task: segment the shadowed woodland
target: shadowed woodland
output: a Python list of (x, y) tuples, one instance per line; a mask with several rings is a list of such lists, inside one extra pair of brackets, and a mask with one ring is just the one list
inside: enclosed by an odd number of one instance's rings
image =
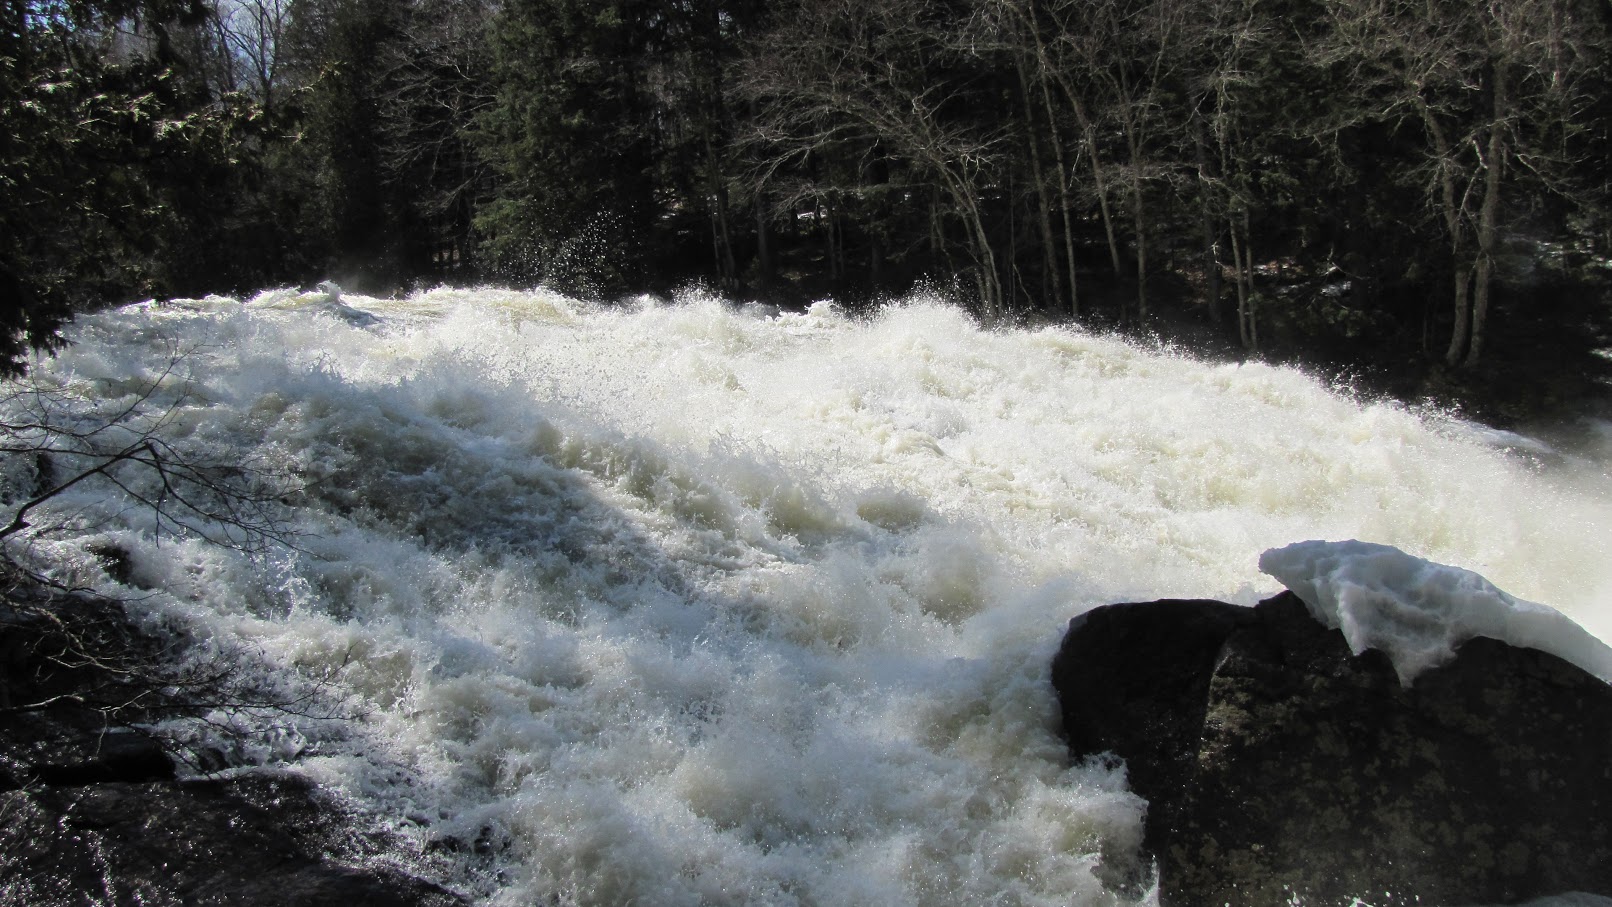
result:
[(1605, 393), (1612, 342), (1612, 73), (1608, 4), (1586, 0), (1274, 0), (145, 0), (4, 0), (0, 33), (0, 158), (7, 202), (0, 210), (0, 292), (11, 299), (1, 353), (16, 371), (32, 346), (49, 346), (73, 311), (142, 298), (233, 292), (333, 278), (351, 289), (387, 293), (434, 282), (539, 284), (604, 299), (695, 284), (787, 305), (827, 295), (862, 306), (926, 285), (967, 301), (987, 321), (1063, 320), (1177, 339), (1228, 355), (1300, 361), (1406, 398), (1462, 402), (1501, 422), (1572, 409)]

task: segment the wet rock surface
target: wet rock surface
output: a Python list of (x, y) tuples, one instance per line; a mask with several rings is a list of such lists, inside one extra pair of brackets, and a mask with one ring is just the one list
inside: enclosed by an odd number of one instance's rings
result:
[(1388, 657), (1371, 649), (1353, 657), (1341, 633), (1318, 624), (1297, 597), (1285, 592), (1251, 609), (1210, 601), (1165, 601), (1107, 606), (1074, 619), (1052, 668), (1071, 751), (1078, 758), (1109, 752), (1126, 760), (1133, 789), (1149, 801), (1145, 847), (1156, 862), (1163, 905), (1351, 904), (1511, 904), (1574, 890), (1612, 896), (1612, 687), (1554, 656), (1484, 638), (1467, 641), (1453, 661), (1402, 687)]
[(0, 603), (0, 904), (42, 907), (101, 904), (267, 905), (448, 907), (465, 903), (464, 898), (399, 868), (408, 848), (383, 830), (363, 830), (363, 820), (295, 775), (262, 771), (228, 778), (175, 779), (173, 755), (163, 740), (142, 730), (151, 719), (171, 716), (186, 707), (183, 698), (155, 686), (163, 645), (131, 628), (116, 603), (87, 599), (42, 603), (36, 599)]
[(449, 891), (399, 871), (346, 860), (326, 848), (336, 842), (339, 821), (320, 808), (317, 793), (304, 782), (290, 778), (246, 778), (227, 781), (173, 782), (110, 782), (84, 786), (19, 789), (0, 794), (0, 863), (6, 882), (0, 884), (0, 902), (33, 905), (108, 904), (305, 905), (427, 905), (445, 907), (463, 902)]

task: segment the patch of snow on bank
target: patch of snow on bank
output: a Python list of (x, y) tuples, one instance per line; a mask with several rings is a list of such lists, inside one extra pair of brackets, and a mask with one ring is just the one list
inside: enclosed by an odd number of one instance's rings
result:
[(1304, 601), (1315, 618), (1331, 629), (1341, 629), (1355, 655), (1371, 647), (1390, 655), (1402, 684), (1409, 686), (1420, 673), (1451, 660), (1457, 647), (1472, 637), (1483, 636), (1556, 655), (1608, 682), (1612, 682), (1612, 649), (1554, 608), (1512, 597), (1475, 572), (1423, 560), (1386, 545), (1350, 540), (1341, 542), (1307, 541), (1265, 551), (1259, 558), (1259, 570), (1277, 579)]

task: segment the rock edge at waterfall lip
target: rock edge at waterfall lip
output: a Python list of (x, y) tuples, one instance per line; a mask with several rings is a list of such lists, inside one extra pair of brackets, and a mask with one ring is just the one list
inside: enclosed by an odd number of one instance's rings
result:
[(1258, 566), (1298, 596), (1322, 625), (1342, 631), (1354, 654), (1372, 647), (1390, 656), (1402, 685), (1409, 686), (1421, 673), (1450, 661), (1461, 644), (1478, 635), (1555, 655), (1612, 684), (1612, 649), (1555, 608), (1510, 596), (1477, 573), (1419, 558), (1387, 545), (1354, 540), (1336, 541), (1310, 540), (1264, 551)]

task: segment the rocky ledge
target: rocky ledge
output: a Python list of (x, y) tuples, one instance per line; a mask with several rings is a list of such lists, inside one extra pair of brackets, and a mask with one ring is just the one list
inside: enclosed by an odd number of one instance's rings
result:
[(1110, 754), (1124, 759), (1133, 790), (1149, 801), (1144, 844), (1165, 905), (1284, 905), (1413, 904), (1509, 904), (1573, 891), (1612, 896), (1612, 686), (1558, 657), (1485, 637), (1467, 639), (1449, 660), (1403, 683), (1389, 657), (1372, 648), (1353, 655), (1343, 633), (1321, 624), (1298, 596), (1286, 591), (1251, 608), (1206, 600), (1169, 600), (1104, 606), (1073, 619), (1051, 670), (1071, 751), (1078, 759)]
[(173, 748), (145, 730), (152, 722), (206, 707), (203, 694), (219, 691), (218, 678), (165, 674), (163, 642), (135, 631), (115, 602), (13, 587), (0, 602), (0, 904), (58, 907), (99, 904), (360, 907), (367, 905), (446, 907), (466, 903), (458, 895), (397, 868), (404, 845), (346, 810), (295, 775), (268, 773), (176, 779)]

